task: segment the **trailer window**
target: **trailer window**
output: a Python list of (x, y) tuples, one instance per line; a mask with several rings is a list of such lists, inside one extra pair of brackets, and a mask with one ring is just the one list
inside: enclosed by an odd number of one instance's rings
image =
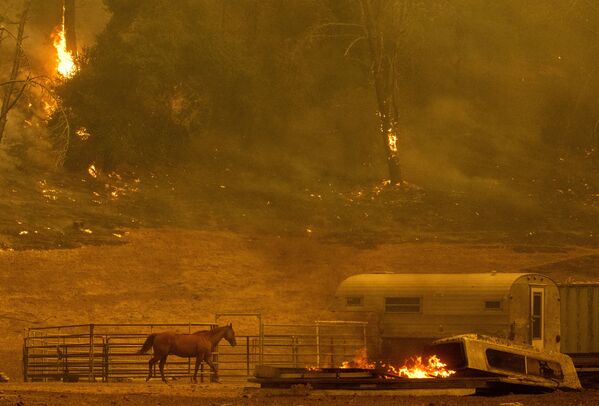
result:
[(363, 297), (353, 296), (351, 297), (346, 297), (346, 305), (350, 307), (362, 306), (363, 304)]
[(485, 310), (493, 310), (497, 311), (501, 310), (501, 301), (497, 300), (488, 300), (490, 301), (485, 301)]
[(420, 297), (385, 297), (385, 311), (388, 313), (419, 313), (421, 310), (421, 302)]
[(492, 349), (487, 349), (486, 354), (488, 365), (493, 368), (524, 374), (526, 373), (526, 361), (524, 356), (503, 351), (496, 350)]
[(550, 379), (554, 379), (563, 380), (563, 373), (560, 364), (556, 362), (550, 361), (541, 360), (533, 358), (527, 357), (527, 372), (528, 374), (542, 377)]

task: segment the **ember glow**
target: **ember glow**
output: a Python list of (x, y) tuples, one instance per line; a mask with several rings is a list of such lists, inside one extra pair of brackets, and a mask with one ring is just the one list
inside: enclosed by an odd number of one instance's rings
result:
[(88, 171), (89, 175), (93, 177), (93, 178), (97, 178), (98, 176), (98, 171), (95, 166), (96, 165), (92, 164), (88, 167)]
[(53, 35), (54, 39), (54, 44), (57, 54), (56, 60), (57, 64), (56, 70), (58, 74), (65, 78), (70, 78), (74, 76), (77, 70), (73, 55), (67, 49), (67, 45), (65, 33), (64, 14), (64, 7), (63, 10), (63, 16), (61, 25), (57, 28), (57, 32)]

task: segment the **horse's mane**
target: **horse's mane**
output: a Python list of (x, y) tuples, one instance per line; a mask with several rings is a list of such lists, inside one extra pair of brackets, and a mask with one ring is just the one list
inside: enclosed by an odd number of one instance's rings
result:
[(209, 330), (201, 330), (191, 333), (194, 335), (202, 335), (211, 333), (230, 327), (228, 326), (217, 326)]

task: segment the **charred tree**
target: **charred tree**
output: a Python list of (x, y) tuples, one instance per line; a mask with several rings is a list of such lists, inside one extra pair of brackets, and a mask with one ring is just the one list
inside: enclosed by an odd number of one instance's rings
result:
[(25, 2), (23, 11), (20, 18), (16, 39), (15, 52), (10, 77), (5, 87), (5, 90), (2, 99), (2, 104), (0, 107), (0, 143), (3, 137), (6, 126), (8, 113), (16, 104), (23, 93), (26, 86), (25, 83), (20, 90), (17, 90), (15, 82), (19, 74), (23, 55), (23, 49), (22, 45), (24, 34), (24, 30), (30, 5), (31, 1), (29, 0)]
[(386, 38), (383, 32), (381, 20), (384, 12), (384, 1), (378, 0), (360, 0), (364, 37), (367, 42), (371, 63), (371, 73), (375, 89), (378, 113), (380, 121), (380, 135), (385, 151), (390, 180), (392, 184), (400, 184), (402, 180), (401, 168), (397, 143), (398, 139), (399, 121), (397, 86), (397, 61), (398, 47), (397, 42)]
[(77, 55), (77, 46), (75, 18), (76, 17), (75, 6), (75, 0), (64, 0), (63, 5), (63, 21), (64, 25), (65, 35), (67, 50), (73, 55)]

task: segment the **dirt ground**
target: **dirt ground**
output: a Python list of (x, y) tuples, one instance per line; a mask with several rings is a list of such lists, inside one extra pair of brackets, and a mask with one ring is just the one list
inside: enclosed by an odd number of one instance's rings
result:
[(22, 406), (37, 405), (126, 405), (130, 406), (145, 405), (315, 405), (408, 405), (416, 406), (451, 405), (533, 406), (538, 405), (599, 405), (599, 391), (565, 392), (537, 395), (513, 395), (492, 397), (470, 396), (465, 397), (449, 396), (411, 396), (383, 395), (365, 391), (329, 394), (322, 391), (304, 391), (300, 393), (293, 390), (275, 394), (268, 391), (254, 388), (246, 388), (242, 385), (220, 384), (200, 385), (151, 383), (153, 384), (5, 384), (0, 387), (0, 405)]

